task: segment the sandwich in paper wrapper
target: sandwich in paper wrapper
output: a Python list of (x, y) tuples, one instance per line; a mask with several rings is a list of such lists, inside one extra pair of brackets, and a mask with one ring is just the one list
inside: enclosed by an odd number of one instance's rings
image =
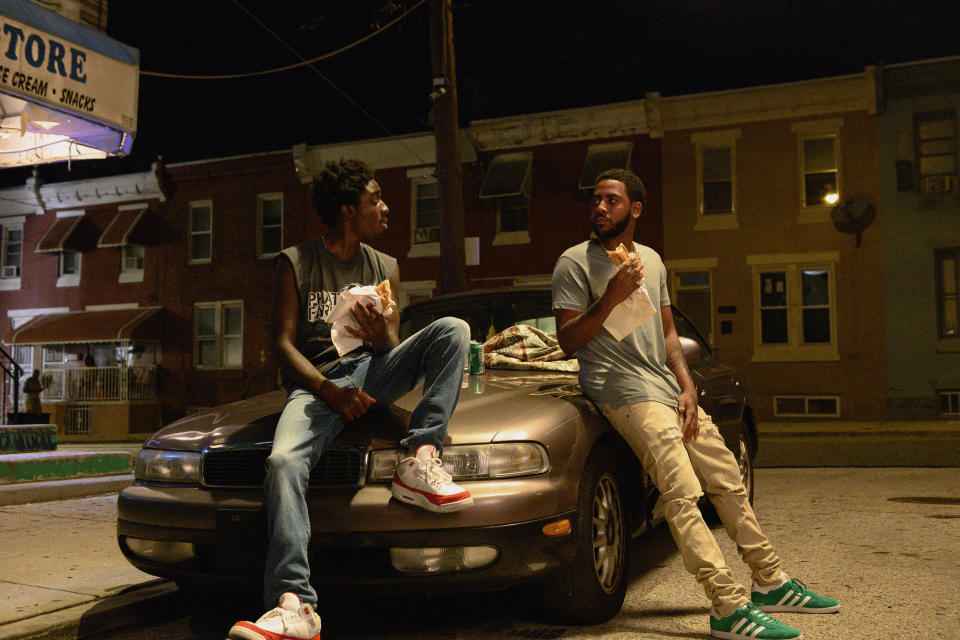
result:
[[(604, 322), (603, 326), (618, 342), (631, 333), (650, 318), (655, 315), (657, 311), (650, 298), (645, 283), (645, 276), (640, 279), (636, 290), (625, 300), (616, 306)], [(619, 267), (636, 255), (629, 252), (622, 243), (612, 251), (607, 251), (608, 256)]]
[(346, 330), (348, 326), (359, 331), (359, 327), (350, 311), (358, 301), (367, 304), (373, 302), (376, 308), (388, 316), (395, 312), (396, 306), (391, 306), (392, 298), (389, 280), (385, 280), (378, 285), (354, 286), (341, 293), (340, 299), (327, 318), (327, 322), (331, 324), (331, 340), (340, 356), (361, 347), (364, 341)]

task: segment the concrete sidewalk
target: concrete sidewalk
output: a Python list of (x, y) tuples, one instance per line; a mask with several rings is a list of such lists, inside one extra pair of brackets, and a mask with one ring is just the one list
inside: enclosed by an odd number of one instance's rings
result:
[(144, 617), (144, 610), (176, 595), (176, 586), (134, 569), (123, 557), (116, 543), (116, 493), (106, 496), (13, 506), (0, 507), (0, 546), (5, 550), (0, 557), (0, 638), (7, 640), (17, 639), (70, 638), (88, 636), (92, 629), (103, 630), (129, 625)]

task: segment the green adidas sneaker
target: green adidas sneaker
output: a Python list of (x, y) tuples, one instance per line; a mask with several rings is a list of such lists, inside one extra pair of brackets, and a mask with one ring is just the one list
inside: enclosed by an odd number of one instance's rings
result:
[(766, 591), (757, 585), (753, 584), (751, 597), (752, 603), (765, 612), (833, 613), (839, 611), (839, 604), (837, 600), (820, 595), (808, 589), (804, 583), (796, 579), (788, 579), (783, 585)]
[(801, 632), (781, 622), (761, 611), (752, 603), (747, 603), (726, 617), (720, 618), (714, 609), (711, 609), (710, 622), (711, 637), (736, 640), (742, 639), (781, 640), (802, 640), (803, 636)]

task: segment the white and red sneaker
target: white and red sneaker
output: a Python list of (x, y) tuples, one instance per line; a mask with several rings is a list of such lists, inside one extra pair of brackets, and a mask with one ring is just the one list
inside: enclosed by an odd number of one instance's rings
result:
[(436, 448), (432, 445), (421, 445), (413, 456), (403, 459), (398, 464), (393, 478), (391, 490), (394, 497), (401, 501), (416, 505), (431, 511), (446, 513), (460, 510), (473, 505), (471, 494), (453, 482), (451, 476), (443, 470)]
[(281, 596), (279, 606), (267, 612), (254, 623), (246, 621), (239, 621), (232, 626), (227, 637), (231, 640), (320, 640), (321, 619), (310, 604), (300, 602), (299, 596), (288, 592)]

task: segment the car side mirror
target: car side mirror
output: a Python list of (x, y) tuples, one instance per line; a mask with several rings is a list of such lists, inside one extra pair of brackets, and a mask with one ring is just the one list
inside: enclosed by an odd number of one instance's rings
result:
[(700, 345), (696, 340), (681, 336), (679, 338), (685, 358), (688, 363), (692, 363), (699, 362), (702, 357), (702, 351)]

